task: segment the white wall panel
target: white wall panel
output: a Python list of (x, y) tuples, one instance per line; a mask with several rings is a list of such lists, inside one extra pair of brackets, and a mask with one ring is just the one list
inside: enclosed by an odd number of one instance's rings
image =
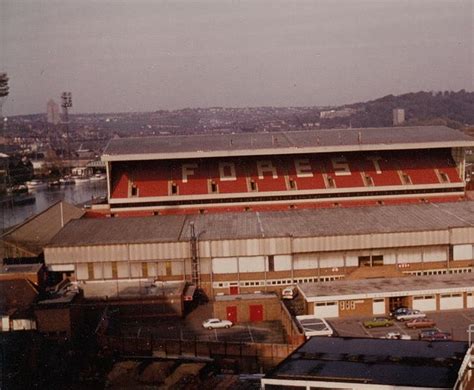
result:
[(172, 275), (183, 275), (184, 273), (184, 262), (182, 261), (173, 261), (172, 264)]
[(429, 295), (427, 296), (414, 296), (413, 299), (413, 309), (415, 309), (423, 311), (435, 311), (437, 310), (436, 305), (436, 299), (435, 295)]
[(130, 277), (129, 265), (128, 262), (122, 262), (124, 261), (120, 262), (117, 262), (117, 274), (118, 278), (126, 278)]
[(292, 256), (290, 255), (275, 255), (274, 258), (274, 270), (277, 271), (291, 270), (292, 264)]
[(112, 277), (112, 263), (110, 262), (104, 262), (103, 265), (103, 278), (106, 279), (111, 279)]
[(346, 257), (346, 266), (349, 267), (358, 267), (358, 256), (354, 254), (347, 254)]
[(142, 277), (142, 263), (140, 262), (130, 262), (130, 269), (131, 277), (134, 278)]
[(422, 258), (421, 253), (421, 248), (415, 248), (411, 249), (400, 249), (398, 252), (398, 262), (401, 263), (416, 263), (421, 262)]
[(160, 275), (158, 274), (158, 270), (157, 263), (155, 262), (147, 262), (147, 266), (148, 274), (149, 277), (154, 277)]
[(444, 310), (461, 309), (463, 308), (463, 298), (462, 294), (452, 294), (450, 297), (449, 294), (441, 294), (440, 297), (440, 310)]
[(85, 280), (89, 279), (87, 264), (83, 263), (84, 264), (77, 264), (76, 267), (76, 272), (75, 272), (77, 280)]
[(453, 248), (453, 259), (456, 260), (469, 260), (473, 258), (473, 246), (470, 244), (466, 245), (454, 245)]
[(423, 261), (426, 262), (431, 262), (446, 261), (447, 259), (447, 252), (446, 248), (438, 247), (433, 247), (429, 248), (423, 248)]
[(392, 252), (387, 252), (383, 254), (383, 264), (386, 265), (391, 265), (396, 264), (396, 254)]
[(238, 272), (237, 263), (237, 258), (216, 258), (212, 259), (212, 265), (213, 273), (219, 274), (232, 273), (236, 273)]
[(344, 262), (343, 255), (342, 253), (336, 253), (332, 254), (321, 254), (320, 257), (320, 267), (323, 268), (342, 267), (344, 266)]
[(93, 264), (94, 279), (103, 279), (103, 266), (102, 262), (94, 263)]
[(298, 254), (296, 255), (295, 256), (294, 265), (294, 269), (300, 270), (303, 269), (316, 269), (318, 268), (318, 264), (317, 255), (315, 254)]
[(239, 260), (239, 272), (243, 273), (248, 272), (264, 272), (265, 270), (265, 257), (261, 256), (255, 256), (253, 257), (239, 257), (238, 262)]

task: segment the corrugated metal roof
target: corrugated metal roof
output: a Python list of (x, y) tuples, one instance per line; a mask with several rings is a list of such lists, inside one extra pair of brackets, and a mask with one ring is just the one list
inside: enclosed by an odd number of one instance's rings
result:
[(194, 223), (196, 235), (202, 240), (245, 239), (252, 238), (293, 236), (302, 237), (421, 231), (474, 226), (474, 202), (452, 202), (451, 203), (365, 207), (265, 212), (251, 212), (216, 214), (160, 216), (100, 219), (85, 219), (70, 221), (52, 241), (49, 246), (90, 245), (124, 243), (169, 242), (186, 241), (190, 239), (190, 222)]
[(338, 147), (343, 146), (413, 144), (419, 144), (421, 148), (426, 143), (439, 143), (448, 148), (450, 142), (466, 142), (466, 144), (474, 145), (474, 139), (459, 131), (443, 126), (421, 126), (419, 127), (365, 128), (357, 129), (330, 129), (306, 131), (295, 131), (264, 133), (211, 134), (199, 135), (153, 137), (111, 139), (103, 153), (103, 159), (107, 160), (107, 156), (134, 155), (149, 155), (158, 154), (171, 156), (176, 153), (186, 153), (226, 151), (257, 151), (262, 149), (279, 151), (290, 149), (297, 153), (298, 149), (313, 148)]
[(51, 239), (55, 235), (61, 230), (63, 224), (67, 224), (70, 220), (80, 218), (84, 215), (85, 211), (73, 205), (59, 201), (44, 211), (28, 219), (20, 225), (14, 227), (3, 235), (1, 238), (5, 242), (20, 248), (24, 251), (28, 252), (33, 256), (38, 256), (43, 252), (43, 248)]

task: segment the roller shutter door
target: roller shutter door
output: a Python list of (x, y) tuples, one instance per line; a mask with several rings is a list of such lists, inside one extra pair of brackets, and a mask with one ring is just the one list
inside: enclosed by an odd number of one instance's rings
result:
[(441, 294), (440, 297), (440, 310), (444, 310), (461, 309), (463, 308), (463, 297), (462, 293), (454, 293), (452, 294)]
[(466, 298), (467, 304), (467, 308), (474, 308), (474, 296), (472, 292), (468, 292), (470, 293), (467, 293), (467, 300)]
[(423, 311), (436, 311), (436, 299), (435, 295), (421, 295), (419, 296), (414, 296), (413, 299), (413, 309), (415, 309)]
[(373, 299), (373, 314), (376, 315), (385, 314), (385, 302), (384, 298)]
[(339, 317), (339, 307), (336, 301), (333, 301), (329, 302), (316, 302), (314, 305), (314, 315), (318, 317), (319, 318), (335, 318)]

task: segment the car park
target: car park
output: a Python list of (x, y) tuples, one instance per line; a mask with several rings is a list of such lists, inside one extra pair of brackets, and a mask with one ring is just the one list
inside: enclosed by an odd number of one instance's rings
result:
[(408, 328), (416, 329), (423, 328), (433, 328), (436, 324), (434, 320), (427, 318), (415, 318), (415, 319), (407, 321), (404, 325)]
[(427, 315), (419, 310), (410, 310), (405, 313), (396, 315), (395, 318), (399, 321), (406, 321), (418, 318), (423, 318)]
[(385, 327), (392, 326), (394, 322), (390, 319), (383, 317), (375, 317), (375, 318), (368, 320), (364, 321), (364, 327), (368, 328), (379, 327)]
[(452, 340), (452, 334), (448, 332), (444, 332), (436, 328), (432, 328), (432, 329), (420, 331), (419, 338), (420, 340), (431, 341), (439, 341)]
[(202, 322), (202, 326), (207, 329), (228, 328), (229, 328), (234, 325), (231, 321), (227, 320), (221, 320), (217, 318), (211, 318)]

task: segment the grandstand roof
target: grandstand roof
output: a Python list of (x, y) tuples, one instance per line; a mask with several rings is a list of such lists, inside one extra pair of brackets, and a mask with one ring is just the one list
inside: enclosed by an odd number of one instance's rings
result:
[(294, 210), (285, 211), (190, 215), (171, 215), (161, 216), (72, 220), (49, 242), (51, 247), (132, 243), (189, 241), (190, 237), (190, 223), (194, 223), (200, 240), (240, 239), (289, 236), (298, 237), (328, 236), (425, 231), (474, 226), (474, 202), (465, 201), (448, 203), (345, 208)]
[(357, 129), (331, 129), (321, 130), (260, 133), (213, 134), (112, 139), (106, 147), (102, 156), (102, 161), (122, 161), (179, 158), (194, 158), (211, 157), (261, 155), (286, 154), (316, 153), (383, 150), (425, 149), (432, 148), (463, 147), (474, 147), (474, 138), (470, 137), (459, 131), (443, 126), (425, 126), (418, 127), (365, 128)]

